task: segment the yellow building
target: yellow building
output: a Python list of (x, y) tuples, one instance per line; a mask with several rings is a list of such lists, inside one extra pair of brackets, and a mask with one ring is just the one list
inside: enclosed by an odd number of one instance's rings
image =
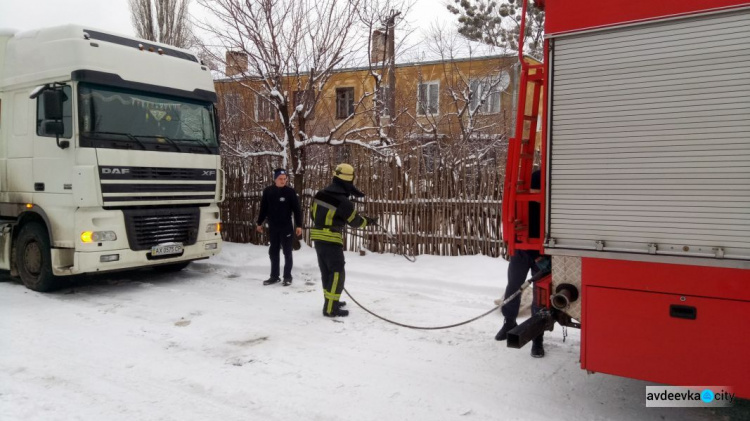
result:
[[(343, 138), (360, 140), (375, 139), (379, 136), (378, 127), (393, 125), (387, 134), (393, 137), (408, 136), (429, 139), (435, 137), (465, 140), (502, 137), (513, 133), (519, 67), (517, 55), (513, 54), (396, 64), (395, 71), (394, 108), (389, 107), (390, 90), (387, 86), (387, 77), (382, 79), (380, 92), (376, 92), (376, 79), (368, 67), (336, 69), (319, 92), (312, 90), (304, 91), (307, 80), (306, 76), (287, 75), (278, 90), (290, 103), (279, 111), (271, 102), (278, 94), (268, 87), (262, 79), (247, 76), (247, 59), (231, 51), (227, 56), (227, 78), (215, 81), (225, 123), (246, 133), (265, 134), (266, 129), (283, 137), (283, 129), (280, 123), (280, 112), (292, 116), (296, 109), (310, 110), (304, 123), (305, 136)], [(300, 122), (295, 115), (295, 125)], [(376, 96), (383, 102), (375, 102)]]

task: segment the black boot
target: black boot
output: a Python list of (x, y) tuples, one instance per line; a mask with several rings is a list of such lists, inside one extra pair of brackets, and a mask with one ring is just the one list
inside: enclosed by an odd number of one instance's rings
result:
[(543, 346), (543, 334), (541, 334), (532, 340), (532, 345), (531, 352), (531, 356), (535, 358), (541, 358), (545, 356), (545, 352)]
[(507, 336), (508, 332), (517, 326), (517, 324), (515, 320), (511, 320), (505, 319), (504, 323), (500, 330), (498, 332), (495, 337), (495, 340), (499, 341), (503, 341), (507, 339)]
[(288, 286), (292, 284), (293, 277), (284, 277), (282, 285), (284, 286)]
[(263, 280), (263, 285), (271, 285), (280, 282), (280, 278), (277, 276), (273, 276), (268, 279), (264, 281)]
[(339, 302), (334, 302), (332, 307), (333, 309), (331, 313), (327, 313), (327, 304), (328, 303), (324, 304), (323, 315), (326, 317), (345, 317), (349, 315), (349, 311), (340, 308), (341, 306)]

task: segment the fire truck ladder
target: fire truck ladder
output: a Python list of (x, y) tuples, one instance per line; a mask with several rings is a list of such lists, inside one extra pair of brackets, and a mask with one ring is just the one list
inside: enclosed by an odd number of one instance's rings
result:
[[(504, 258), (513, 255), (516, 249), (535, 250), (542, 250), (543, 231), (539, 238), (529, 238), (529, 201), (544, 203), (544, 196), (541, 190), (531, 190), (531, 176), (533, 169), (535, 146), (538, 131), (539, 111), (545, 88), (545, 64), (533, 65), (526, 62), (519, 53), (522, 68), (519, 89), (515, 137), (510, 139), (506, 167), (502, 207), (502, 234), (505, 247)], [(544, 225), (540, 222), (541, 231)]]

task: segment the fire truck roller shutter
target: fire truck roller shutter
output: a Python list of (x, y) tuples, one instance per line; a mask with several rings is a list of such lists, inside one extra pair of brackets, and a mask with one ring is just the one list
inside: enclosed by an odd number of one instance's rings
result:
[(553, 37), (551, 81), (549, 238), (548, 249), (598, 250), (750, 260), (750, 10), (746, 9)]

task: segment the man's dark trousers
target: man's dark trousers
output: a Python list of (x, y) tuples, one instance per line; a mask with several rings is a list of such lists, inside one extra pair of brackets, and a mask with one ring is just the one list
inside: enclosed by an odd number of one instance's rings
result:
[(345, 278), (345, 260), (342, 245), (330, 243), (322, 241), (316, 241), (315, 244), (324, 292), (325, 301), (324, 310), (327, 314), (331, 314), (336, 308), (340, 299), (341, 294), (344, 288)]
[[(517, 291), (526, 280), (530, 269), (532, 276), (536, 274), (538, 270), (535, 261), (539, 256), (538, 250), (516, 250), (513, 256), (511, 256), (510, 263), (508, 269), (508, 283), (506, 287), (505, 294), (506, 299), (511, 295)], [(510, 320), (515, 321), (518, 315), (520, 306), (521, 296), (520, 294), (501, 308), (502, 312), (506, 320)], [(536, 314), (536, 308), (532, 308), (532, 312)]]
[(269, 235), (270, 241), (269, 254), (271, 262), (271, 278), (279, 277), (280, 267), (280, 259), (279, 252), (282, 248), (285, 258), (284, 271), (284, 278), (292, 278), (291, 272), (293, 264), (292, 249), (294, 234), (292, 226), (279, 229), (269, 225)]

